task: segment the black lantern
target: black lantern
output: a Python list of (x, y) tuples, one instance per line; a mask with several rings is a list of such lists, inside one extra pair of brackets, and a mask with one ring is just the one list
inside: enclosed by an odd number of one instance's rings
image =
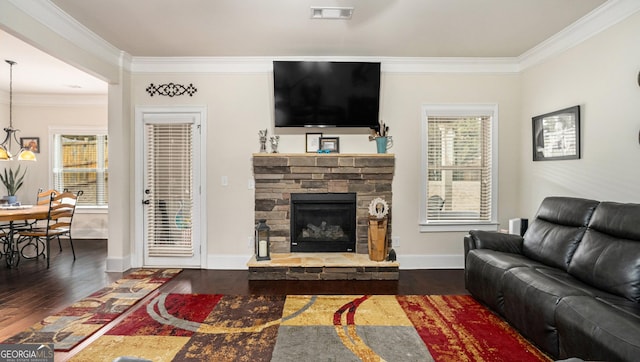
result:
[(257, 261), (270, 260), (270, 227), (266, 223), (266, 219), (259, 219), (255, 229), (255, 252)]

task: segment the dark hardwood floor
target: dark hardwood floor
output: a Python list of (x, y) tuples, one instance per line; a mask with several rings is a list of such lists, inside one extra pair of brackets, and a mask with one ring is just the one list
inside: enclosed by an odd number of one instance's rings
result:
[[(63, 240), (63, 252), (58, 252), (57, 245), (52, 251), (51, 268), (46, 270), (46, 260), (22, 260), (16, 269), (7, 269), (4, 257), (0, 259), (0, 342), (61, 309), (122, 277), (125, 273), (105, 273), (106, 254), (106, 240), (75, 240), (77, 260), (73, 261), (70, 248), (67, 242)], [(463, 270), (401, 270), (399, 281), (249, 281), (247, 270), (192, 270), (185, 270), (172, 280), (160, 288), (161, 292), (244, 295), (257, 294), (396, 294), (400, 295), (421, 294), (465, 294)]]

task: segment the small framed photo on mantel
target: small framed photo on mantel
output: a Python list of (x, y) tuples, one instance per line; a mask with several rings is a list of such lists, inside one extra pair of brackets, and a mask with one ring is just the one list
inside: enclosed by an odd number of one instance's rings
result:
[(317, 153), (320, 148), (320, 138), (321, 138), (323, 134), (321, 133), (306, 133), (306, 152), (309, 153)]
[(321, 137), (320, 140), (320, 148), (319, 152), (326, 153), (339, 153), (339, 138), (337, 137)]

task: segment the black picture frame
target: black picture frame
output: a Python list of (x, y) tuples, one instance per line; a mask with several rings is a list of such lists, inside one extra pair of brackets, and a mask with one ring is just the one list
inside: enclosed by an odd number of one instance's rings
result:
[(320, 138), (321, 138), (323, 134), (321, 133), (306, 133), (305, 140), (305, 149), (307, 153), (317, 153), (320, 148)]
[(320, 140), (320, 148), (319, 152), (328, 153), (339, 153), (339, 137), (321, 137)]
[(20, 140), (20, 146), (25, 149), (30, 150), (35, 153), (40, 153), (39, 137), (21, 137)]
[(532, 119), (533, 153), (533, 161), (563, 160), (580, 159), (581, 155), (580, 124), (580, 105), (575, 106), (556, 111), (533, 117)]

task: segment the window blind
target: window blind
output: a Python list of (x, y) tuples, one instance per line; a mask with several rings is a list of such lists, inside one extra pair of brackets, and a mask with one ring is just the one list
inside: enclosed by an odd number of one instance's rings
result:
[(191, 226), (193, 207), (193, 169), (192, 165), (194, 124), (170, 124), (145, 124), (145, 130), (147, 143), (146, 162), (146, 180), (148, 193), (145, 197), (151, 202), (145, 206), (147, 235), (147, 251), (149, 256), (159, 257), (174, 256), (192, 256), (194, 252), (192, 239)]
[(492, 176), (491, 117), (486, 115), (466, 116), (428, 116), (427, 121), (427, 205), (427, 221), (450, 221), (454, 222), (473, 221), (490, 221), (492, 217), (491, 213), (492, 207)]
[(54, 134), (53, 188), (60, 191), (65, 189), (75, 193), (83, 190), (83, 194), (78, 201), (78, 206), (108, 206), (108, 140), (106, 134), (85, 134), (81, 135), (73, 134)]

